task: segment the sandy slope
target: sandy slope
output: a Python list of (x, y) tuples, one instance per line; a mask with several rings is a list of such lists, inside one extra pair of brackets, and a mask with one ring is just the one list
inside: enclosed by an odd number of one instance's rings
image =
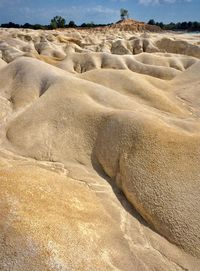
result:
[(82, 30), (48, 31), (14, 30), (0, 29), (0, 179), (0, 270), (7, 270), (174, 270), (199, 270), (200, 246), (200, 164), (200, 96), (200, 51), (198, 35), (158, 34), (125, 32), (115, 29), (99, 30), (87, 32)]

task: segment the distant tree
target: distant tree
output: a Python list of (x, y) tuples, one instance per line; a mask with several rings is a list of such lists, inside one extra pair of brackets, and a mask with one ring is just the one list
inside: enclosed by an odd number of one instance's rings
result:
[(31, 29), (32, 27), (32, 25), (28, 23), (24, 23), (26, 24), (22, 25), (23, 28), (27, 28)]
[(128, 10), (122, 8), (121, 10), (120, 8), (120, 12), (121, 20), (125, 20), (127, 18), (128, 19), (129, 18), (129, 14)]
[(175, 30), (176, 28), (176, 24), (172, 22), (164, 26), (164, 29), (167, 30)]
[(95, 23), (92, 21), (89, 23), (87, 23), (87, 27), (95, 27)]
[(200, 22), (194, 21), (196, 22), (193, 22), (192, 26), (193, 30), (198, 31), (200, 31)]
[(76, 25), (74, 21), (70, 21), (68, 25), (71, 29), (72, 28), (76, 27)]
[(8, 22), (10, 23), (1, 24), (1, 27), (8, 28), (18, 28), (21, 26), (18, 24), (16, 24), (12, 22)]
[(176, 29), (179, 30), (181, 29), (181, 23), (179, 21), (176, 25)]
[(186, 22), (187, 21), (183, 22), (174, 23), (172, 22), (168, 24), (165, 24), (161, 22), (156, 22), (152, 19), (147, 23), (153, 25), (155, 25), (154, 24), (161, 27), (161, 28), (165, 30), (180, 31), (180, 30), (185, 31), (200, 31), (200, 22), (194, 21), (196, 22), (190, 22), (192, 21)]
[(189, 29), (192, 28), (192, 22), (190, 20), (188, 23), (188, 27)]
[(38, 29), (45, 29), (46, 27), (42, 25), (38, 24), (34, 24), (36, 25), (33, 25), (33, 29), (37, 30)]
[(181, 25), (181, 29), (186, 30), (188, 27), (188, 23), (186, 22), (182, 22)]
[(56, 16), (51, 20), (51, 24), (50, 25), (52, 29), (60, 28), (64, 28), (65, 27), (65, 23), (66, 23), (64, 18), (60, 16)]
[(155, 25), (156, 24), (154, 20), (155, 19), (150, 19), (148, 22), (149, 25)]
[(50, 25), (51, 30), (52, 29), (56, 29), (58, 27), (56, 21), (55, 22), (52, 18)]
[(91, 28), (97, 26), (97, 24), (96, 26), (94, 22), (89, 22), (91, 23), (84, 23), (80, 26), (83, 27)]
[(162, 30), (164, 27), (164, 23), (162, 22), (156, 22), (156, 25), (160, 27)]

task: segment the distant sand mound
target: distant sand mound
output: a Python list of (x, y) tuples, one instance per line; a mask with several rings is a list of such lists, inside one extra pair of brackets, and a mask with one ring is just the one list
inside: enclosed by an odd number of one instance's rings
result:
[(124, 19), (126, 20), (121, 20), (111, 26), (111, 28), (116, 28), (122, 31), (131, 31), (140, 32), (144, 31), (157, 32), (162, 32), (162, 30), (159, 26), (146, 24), (147, 23), (137, 21), (132, 19)]

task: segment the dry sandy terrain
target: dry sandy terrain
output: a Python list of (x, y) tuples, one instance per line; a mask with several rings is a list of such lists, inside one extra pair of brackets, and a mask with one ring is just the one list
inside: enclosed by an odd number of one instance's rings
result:
[(164, 33), (141, 33), (111, 28), (92, 30), (70, 30), (42, 31), (7, 29), (0, 29), (0, 271), (100, 271), (109, 270), (120, 271), (200, 271), (200, 57), (200, 35)]

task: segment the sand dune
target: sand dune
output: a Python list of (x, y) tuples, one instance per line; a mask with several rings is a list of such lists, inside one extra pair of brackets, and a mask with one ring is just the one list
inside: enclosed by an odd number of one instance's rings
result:
[(0, 205), (2, 211), (0, 215), (0, 270), (169, 270), (199, 270), (200, 246), (200, 185), (199, 181), (200, 143), (199, 99), (200, 83), (200, 49), (197, 35), (192, 36), (161, 33), (138, 33), (109, 29), (102, 31), (91, 31), (89, 36), (86, 30), (46, 31), (16, 30), (0, 29), (0, 57), (0, 123), (1, 127), (0, 148)]

